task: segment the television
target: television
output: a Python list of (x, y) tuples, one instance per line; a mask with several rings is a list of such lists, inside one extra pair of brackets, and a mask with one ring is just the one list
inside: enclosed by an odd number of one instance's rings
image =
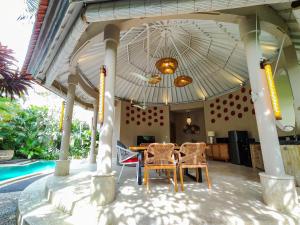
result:
[(137, 136), (137, 146), (138, 146), (142, 143), (155, 143), (155, 136)]

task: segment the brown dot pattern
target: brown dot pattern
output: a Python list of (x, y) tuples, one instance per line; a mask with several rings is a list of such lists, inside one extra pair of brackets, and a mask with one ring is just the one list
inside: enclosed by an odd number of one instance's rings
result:
[(253, 104), (251, 97), (251, 89), (248, 87), (242, 87), (239, 91), (217, 98), (211, 102), (209, 104), (210, 122), (215, 124), (218, 120), (222, 119), (224, 121), (229, 121), (233, 119), (239, 119), (243, 118), (247, 115), (251, 115), (251, 116), (255, 115), (255, 112)]

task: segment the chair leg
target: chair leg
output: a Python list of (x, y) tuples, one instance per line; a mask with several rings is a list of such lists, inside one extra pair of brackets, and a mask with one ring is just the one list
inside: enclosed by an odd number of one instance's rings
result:
[(144, 172), (146, 177), (146, 181), (145, 184), (148, 192), (149, 190), (149, 170), (146, 168), (144, 168)]
[(146, 172), (147, 170), (144, 166), (144, 185), (148, 184), (147, 183), (147, 173)]
[(166, 170), (166, 174), (170, 185), (170, 170)]
[(178, 188), (177, 179), (177, 174), (176, 169), (178, 168), (175, 168), (174, 171), (174, 182), (175, 188), (175, 192), (178, 192)]
[(120, 179), (125, 165), (123, 164), (119, 175), (117, 183), (118, 181), (118, 184)]
[(211, 182), (209, 178), (208, 169), (207, 165), (205, 168), (206, 172), (206, 179), (208, 184), (208, 188), (211, 189)]
[(179, 168), (180, 178), (181, 187), (182, 193), (184, 191), (184, 187), (183, 176), (183, 168), (181, 167)]
[(199, 173), (198, 168), (195, 168), (196, 172), (196, 181), (198, 184), (199, 180)]

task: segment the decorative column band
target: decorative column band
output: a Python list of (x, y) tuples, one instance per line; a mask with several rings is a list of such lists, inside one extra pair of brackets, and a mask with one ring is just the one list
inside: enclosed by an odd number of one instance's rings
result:
[(104, 118), (104, 110), (105, 92), (105, 84), (106, 70), (104, 65), (102, 65), (100, 69), (100, 75), (99, 92), (99, 123), (102, 124), (103, 124)]
[(276, 120), (281, 120), (282, 118), (282, 116), (280, 108), (278, 96), (275, 84), (273, 77), (272, 69), (270, 64), (266, 63), (263, 63), (263, 67), (265, 71), (266, 76), (269, 90), (271, 99), (272, 107), (273, 107), (274, 115)]

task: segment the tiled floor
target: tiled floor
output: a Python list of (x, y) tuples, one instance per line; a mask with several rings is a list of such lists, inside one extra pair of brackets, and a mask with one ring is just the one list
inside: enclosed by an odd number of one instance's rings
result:
[(36, 176), (38, 177), (31, 178), (24, 180), (16, 182), (12, 184), (1, 187), (0, 188), (0, 225), (15, 225), (16, 223), (16, 212), (18, 200), (19, 197), (22, 190), (23, 191), (29, 184), (44, 176)]
[[(90, 225), (94, 224), (131, 225), (173, 225), (177, 224), (184, 225), (214, 224), (261, 225), (286, 224), (300, 224), (299, 218), (297, 219), (289, 215), (281, 213), (266, 206), (262, 203), (261, 192), (261, 187), (258, 178), (257, 172), (250, 168), (234, 165), (229, 163), (215, 162), (210, 162), (209, 166), (210, 174), (213, 185), (211, 190), (208, 189), (206, 182), (197, 183), (186, 177), (185, 184), (185, 192), (174, 193), (173, 188), (163, 176), (159, 177), (156, 173), (151, 173), (150, 192), (147, 192), (145, 187), (137, 185), (135, 179), (135, 168), (125, 168), (124, 173), (117, 189), (117, 199), (110, 205), (94, 210), (89, 206), (90, 181), (91, 171), (75, 170), (78, 172), (73, 171), (73, 175), (63, 178), (58, 178), (48, 180), (48, 186), (54, 191), (55, 201), (52, 201), (58, 211), (62, 210), (74, 215), (70, 217), (59, 214), (62, 219), (56, 218), (54, 224), (80, 224)], [(38, 218), (48, 222), (44, 224), (50, 224), (52, 214), (50, 207), (45, 207), (46, 212), (42, 210), (31, 213), (31, 220), (36, 222)], [(120, 167), (115, 167), (118, 172)]]

